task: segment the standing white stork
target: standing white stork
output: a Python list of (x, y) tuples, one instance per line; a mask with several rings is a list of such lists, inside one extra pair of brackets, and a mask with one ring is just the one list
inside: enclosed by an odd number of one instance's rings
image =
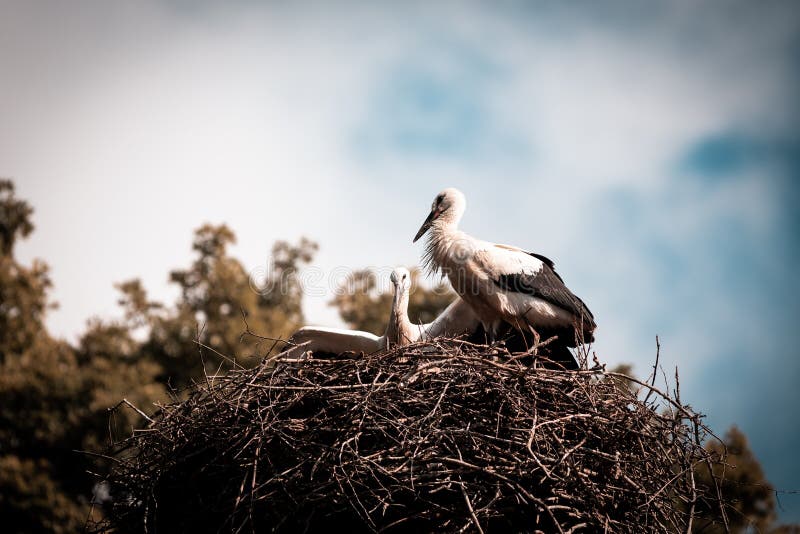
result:
[[(507, 322), (522, 333), (531, 332), (536, 339), (545, 334), (556, 334), (561, 345), (572, 347), (593, 341), (593, 332), (596, 327), (593, 316), (585, 304), (566, 287), (562, 278), (555, 272), (553, 262), (542, 255), (527, 252), (515, 247), (479, 240), (459, 230), (458, 226), (466, 207), (466, 199), (458, 189), (447, 188), (436, 196), (429, 214), (413, 240), (415, 242), (428, 231), (429, 235), (422, 261), (431, 273), (439, 271), (447, 275), (456, 292), (471, 305), (492, 340), (502, 320)], [(574, 359), (570, 362), (564, 362), (574, 367)]]
[(393, 285), (393, 299), (388, 323), (384, 335), (379, 337), (369, 332), (325, 327), (302, 327), (290, 337), (290, 347), (284, 352), (284, 356), (298, 356), (303, 353), (319, 351), (339, 354), (343, 352), (355, 352), (372, 353), (395, 346), (404, 346), (422, 339), (430, 339), (441, 336), (454, 336), (475, 331), (479, 322), (471, 307), (460, 298), (453, 302), (431, 323), (420, 325), (412, 324), (408, 317), (408, 305), (411, 282), (411, 274), (406, 268), (398, 267), (391, 272), (390, 279)]

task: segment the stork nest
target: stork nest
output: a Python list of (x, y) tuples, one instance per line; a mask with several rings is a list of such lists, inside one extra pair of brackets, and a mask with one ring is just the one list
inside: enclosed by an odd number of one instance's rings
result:
[[(292, 531), (479, 531), (608, 532), (683, 531), (696, 510), (714, 508), (719, 492), (695, 482), (693, 467), (714, 461), (701, 443), (707, 433), (697, 414), (651, 384), (599, 369), (574, 371), (541, 368), (500, 348), (453, 340), (439, 341), (393, 349), (387, 353), (286, 359), (280, 356), (255, 368), (208, 378), (187, 400), (163, 407), (148, 427), (137, 431), (116, 450), (116, 463), (107, 480), (113, 496), (97, 529), (121, 532)], [(639, 396), (628, 386), (638, 384)]]

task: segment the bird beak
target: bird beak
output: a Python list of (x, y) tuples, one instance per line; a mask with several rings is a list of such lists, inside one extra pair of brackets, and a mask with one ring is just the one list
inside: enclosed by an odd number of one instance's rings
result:
[(424, 235), (431, 226), (433, 222), (441, 213), (438, 209), (433, 209), (430, 213), (420, 228), (413, 240), (412, 243), (416, 243), (417, 240)]

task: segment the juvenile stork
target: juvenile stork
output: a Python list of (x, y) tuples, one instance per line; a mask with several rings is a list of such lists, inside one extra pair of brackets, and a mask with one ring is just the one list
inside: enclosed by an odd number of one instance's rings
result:
[(404, 346), (423, 339), (432, 339), (443, 336), (454, 337), (464, 334), (471, 334), (479, 327), (479, 321), (469, 304), (459, 297), (452, 303), (431, 323), (415, 325), (408, 318), (408, 305), (411, 282), (410, 272), (405, 268), (397, 267), (390, 276), (393, 287), (393, 299), (388, 323), (384, 335), (380, 337), (368, 332), (353, 330), (323, 327), (302, 327), (290, 337), (290, 347), (284, 351), (284, 356), (297, 356), (306, 352), (326, 352), (338, 354), (345, 352), (361, 352), (369, 354), (395, 346)]
[(393, 286), (393, 299), (388, 323), (384, 335), (379, 336), (363, 331), (322, 327), (302, 327), (293, 334), (289, 340), (291, 348), (287, 349), (283, 355), (299, 355), (306, 352), (328, 352), (338, 354), (345, 352), (362, 352), (367, 354), (387, 349), (395, 345), (405, 346), (418, 339), (420, 335), (419, 330), (409, 321), (407, 313), (411, 276), (407, 269), (398, 266), (389, 276)]
[[(562, 278), (555, 272), (553, 262), (546, 257), (511, 246), (482, 241), (457, 229), (466, 207), (465, 196), (455, 188), (448, 188), (437, 195), (429, 213), (412, 242), (419, 240), (424, 234), (429, 233), (422, 261), (430, 273), (441, 272), (447, 276), (455, 290), (473, 309), (492, 341), (504, 320), (522, 333), (531, 332), (535, 339), (556, 335), (564, 349), (561, 353), (565, 361), (569, 352), (566, 348), (593, 341), (593, 333), (596, 327), (593, 316), (585, 304), (566, 287)], [(570, 353), (567, 365), (573, 368), (575, 363)]]

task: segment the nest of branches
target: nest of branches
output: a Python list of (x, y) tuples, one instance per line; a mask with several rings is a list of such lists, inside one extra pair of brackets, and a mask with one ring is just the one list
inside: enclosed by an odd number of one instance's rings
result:
[(236, 531), (312, 531), (342, 528), (351, 531), (449, 531), (598, 532), (686, 531), (699, 510), (713, 509), (719, 497), (715, 488), (701, 487), (694, 477), (694, 466), (714, 461), (702, 446), (706, 431), (695, 414), (665, 390), (633, 380), (640, 388), (638, 397), (625, 376), (588, 369), (573, 371), (543, 368), (504, 349), (450, 340), (420, 343), (376, 355), (344, 355), (290, 359), (278, 357), (255, 368), (209, 378), (187, 400), (164, 407), (152, 422), (120, 445), (108, 483), (114, 497), (99, 528), (125, 532)]

